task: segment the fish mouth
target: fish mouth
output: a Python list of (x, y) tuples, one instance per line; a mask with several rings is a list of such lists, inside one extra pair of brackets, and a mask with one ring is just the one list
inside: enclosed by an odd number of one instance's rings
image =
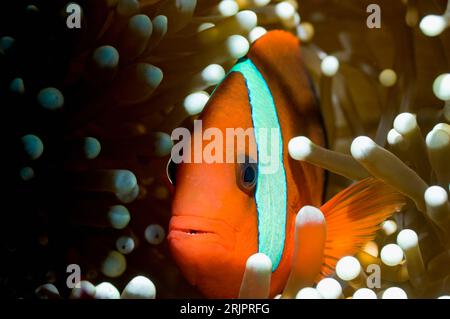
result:
[(210, 272), (215, 269), (205, 269), (205, 260), (213, 260), (216, 262), (227, 258), (234, 250), (235, 246), (236, 230), (230, 225), (224, 221), (201, 216), (189, 215), (173, 215), (170, 221), (168, 234), (167, 238), (172, 255), (184, 275), (193, 286), (198, 285), (199, 276), (205, 272)]
[(216, 243), (228, 249), (234, 247), (235, 229), (225, 222), (220, 220), (197, 216), (181, 215), (171, 217), (169, 228), (168, 241), (189, 239), (206, 240)]
[(196, 236), (208, 234), (214, 234), (214, 232), (196, 229), (186, 228), (172, 228), (170, 231), (170, 233), (180, 233), (185, 234), (189, 236)]

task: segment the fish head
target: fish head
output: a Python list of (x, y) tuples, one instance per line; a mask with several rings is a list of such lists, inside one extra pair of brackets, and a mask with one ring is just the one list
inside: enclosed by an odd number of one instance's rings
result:
[[(189, 142), (183, 152), (189, 152), (188, 161), (183, 161), (176, 165), (175, 180), (175, 188), (172, 204), (172, 217), (170, 222), (168, 239), (173, 258), (188, 281), (208, 297), (237, 297), (247, 258), (258, 251), (257, 209), (254, 197), (257, 175), (257, 157), (247, 93), (241, 74), (230, 74), (216, 92), (201, 117), (201, 130), (195, 127)], [(199, 163), (195, 161), (195, 153), (202, 155)], [(210, 153), (213, 139), (216, 143), (215, 151)], [(218, 156), (211, 160), (211, 154)]]

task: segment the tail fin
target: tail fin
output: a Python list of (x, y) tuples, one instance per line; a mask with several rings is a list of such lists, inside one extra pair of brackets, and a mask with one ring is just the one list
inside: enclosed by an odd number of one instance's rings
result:
[(353, 255), (366, 243), (375, 237), (375, 232), (380, 228), (380, 224), (387, 218), (396, 212), (400, 210), (405, 203), (405, 198), (394, 189), (378, 179), (371, 178), (367, 178), (348, 187), (336, 195), (321, 207), (327, 223), (327, 240), (325, 245), (324, 258), (324, 262), (321, 271), (321, 276), (327, 276), (334, 272), (335, 265), (340, 258), (347, 255)]

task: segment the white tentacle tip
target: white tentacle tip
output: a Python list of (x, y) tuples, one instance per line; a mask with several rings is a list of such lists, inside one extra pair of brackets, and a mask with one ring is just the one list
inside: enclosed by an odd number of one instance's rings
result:
[(236, 1), (232, 0), (224, 0), (220, 2), (218, 6), (218, 10), (221, 15), (226, 17), (231, 16), (232, 16), (238, 13), (239, 9), (239, 6)]
[(395, 85), (397, 81), (397, 75), (395, 71), (391, 69), (384, 69), (379, 75), (379, 81), (383, 86), (387, 87), (391, 87)]
[(156, 295), (156, 288), (152, 281), (144, 276), (137, 276), (132, 279), (126, 286), (123, 291), (121, 297), (123, 299), (154, 299)]
[(373, 140), (366, 136), (360, 136), (356, 138), (352, 141), (351, 148), (351, 153), (354, 158), (358, 160), (363, 160), (367, 158), (371, 155), (373, 151), (376, 147), (376, 143)]
[(414, 114), (405, 112), (400, 114), (396, 116), (393, 126), (396, 131), (403, 135), (410, 133), (412, 131), (417, 128), (417, 122), (416, 115)]
[(196, 115), (201, 113), (208, 102), (209, 100), (209, 95), (207, 92), (203, 91), (198, 91), (200, 92), (195, 92), (190, 94), (184, 99), (183, 104), (185, 110), (187, 114), (192, 115)]
[(417, 233), (410, 229), (404, 229), (398, 234), (397, 239), (397, 243), (403, 250), (407, 250), (418, 246), (418, 238)]
[(249, 257), (246, 263), (246, 269), (256, 273), (264, 273), (271, 272), (272, 268), (272, 263), (269, 257), (263, 253), (256, 253)]
[(334, 56), (327, 56), (322, 60), (321, 65), (321, 70), (324, 75), (330, 77), (334, 76), (338, 71), (340, 66), (339, 60)]
[(444, 101), (449, 101), (450, 99), (450, 73), (445, 73), (438, 76), (433, 83), (433, 91), (436, 97), (441, 100)]
[(351, 256), (345, 256), (338, 261), (336, 265), (336, 273), (339, 278), (345, 281), (349, 281), (353, 280), (359, 276), (361, 272), (361, 266), (359, 262), (355, 257)]
[(322, 297), (318, 291), (317, 290), (317, 289), (311, 287), (307, 287), (298, 291), (298, 292), (296, 295), (295, 299), (322, 299)]
[(434, 150), (438, 151), (444, 149), (450, 145), (450, 134), (445, 130), (446, 128), (440, 129), (442, 128), (433, 128), (433, 130), (428, 133), (426, 137), (426, 144), (428, 149), (434, 151)]
[(392, 129), (388, 132), (387, 137), (387, 141), (389, 145), (396, 145), (400, 144), (404, 142), (404, 140), (403, 136), (394, 129)]
[(431, 207), (440, 207), (444, 205), (448, 202), (448, 195), (445, 189), (439, 186), (432, 186), (426, 189), (424, 196), (426, 204)]
[(313, 148), (312, 150), (313, 145), (312, 141), (306, 137), (302, 136), (298, 136), (291, 139), (288, 144), (288, 150), (291, 157), (296, 160), (303, 160), (307, 158), (311, 155)]
[(275, 7), (275, 11), (277, 16), (282, 20), (287, 20), (291, 18), (295, 15), (296, 11), (293, 5), (286, 1), (285, 1), (278, 3)]
[(386, 220), (381, 224), (381, 228), (387, 236), (389, 236), (393, 234), (397, 231), (398, 227), (396, 222), (392, 220)]
[(332, 278), (325, 278), (320, 281), (317, 285), (317, 289), (321, 296), (325, 299), (338, 299), (342, 298), (342, 288), (338, 281)]
[(383, 263), (389, 266), (395, 266), (401, 263), (403, 259), (404, 253), (403, 255), (403, 250), (398, 245), (394, 244), (389, 244), (385, 246), (384, 246), (381, 251), (380, 256)]
[(322, 212), (317, 208), (313, 206), (305, 206), (301, 208), (296, 217), (296, 226), (300, 226), (308, 224), (324, 224), (325, 222), (325, 218)]
[(435, 125), (432, 130), (434, 131), (435, 130), (440, 130), (445, 131), (450, 137), (450, 125), (446, 123), (439, 123)]
[(225, 71), (221, 65), (215, 64), (210, 64), (202, 70), (201, 75), (202, 79), (209, 85), (214, 85), (219, 83), (225, 76)]
[(264, 27), (258, 26), (254, 27), (249, 33), (249, 39), (251, 43), (255, 42), (257, 40), (267, 33), (267, 31)]
[(257, 23), (257, 16), (254, 11), (248, 10), (244, 10), (242, 11), (241, 11), (236, 14), (236, 18), (238, 22), (245, 30), (249, 31), (255, 27), (256, 27)]
[(352, 298), (355, 299), (377, 299), (377, 295), (376, 294), (373, 290), (366, 288), (361, 288), (357, 290), (356, 290)]
[(95, 299), (120, 299), (120, 294), (116, 287), (111, 284), (112, 283), (107, 282), (103, 282), (96, 286), (95, 293)]
[(439, 15), (426, 15), (421, 21), (419, 26), (421, 30), (426, 36), (433, 37), (440, 35), (446, 27), (447, 23), (444, 17)]
[(382, 295), (382, 299), (408, 299), (406, 292), (402, 289), (398, 287), (390, 287), (384, 291)]
[(240, 35), (232, 35), (226, 40), (226, 44), (228, 51), (231, 56), (232, 57), (237, 59), (242, 57), (246, 55), (249, 51), (250, 45), (247, 39)]

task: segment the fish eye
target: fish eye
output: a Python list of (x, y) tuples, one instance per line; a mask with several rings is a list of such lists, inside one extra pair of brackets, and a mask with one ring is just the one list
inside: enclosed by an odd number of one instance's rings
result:
[(242, 190), (243, 190), (248, 193), (249, 193), (253, 192), (256, 186), (257, 178), (257, 165), (258, 164), (250, 162), (247, 158), (246, 162), (239, 165), (238, 180), (238, 184)]
[(173, 185), (175, 185), (176, 181), (176, 176), (177, 164), (174, 162), (173, 161), (171, 157), (168, 162), (166, 167), (166, 171), (169, 182)]

